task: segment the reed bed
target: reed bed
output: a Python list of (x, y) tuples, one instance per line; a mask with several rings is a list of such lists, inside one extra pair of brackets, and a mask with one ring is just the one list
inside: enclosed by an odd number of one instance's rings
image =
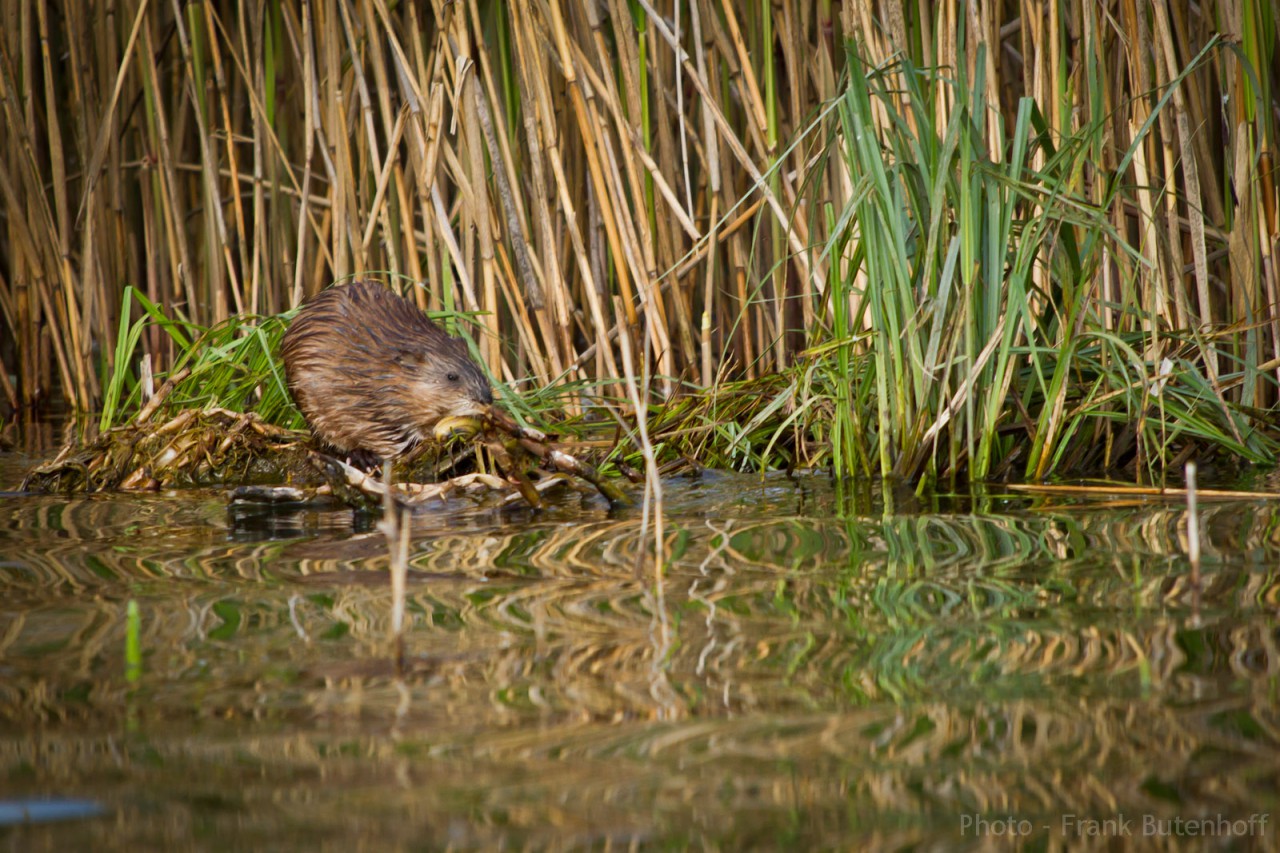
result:
[(1280, 329), (1276, 277), (1277, 8), (1258, 0), (944, 3), (675, 0), (370, 2), (50, 4), (0, 0), (0, 395), (14, 409), (59, 399), (110, 424), (143, 404), (152, 383), (185, 366), (225, 364), (225, 375), (197, 369), (173, 401), (254, 410), (275, 424), (295, 424), (269, 344), (279, 317), (334, 280), (376, 274), (413, 293), (422, 307), (472, 318), (459, 324), (498, 383), (574, 417), (606, 406), (630, 425), (650, 412), (667, 426), (634, 443), (742, 466), (827, 464), (840, 474), (888, 474), (926, 483), (955, 478), (1036, 477), (1082, 468), (1126, 468), (1151, 479), (1213, 452), (1273, 463), (1280, 447), (1274, 414), (1280, 383)]

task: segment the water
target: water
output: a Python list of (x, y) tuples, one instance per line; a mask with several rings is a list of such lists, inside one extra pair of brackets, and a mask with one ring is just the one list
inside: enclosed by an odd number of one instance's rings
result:
[[(897, 494), (838, 498), (825, 477), (714, 475), (666, 482), (668, 570), (657, 587), (638, 510), (611, 512), (598, 497), (563, 492), (545, 512), (481, 510), (460, 501), (414, 519), (405, 677), (393, 667), (385, 541), (369, 519), (337, 507), (231, 507), (222, 492), (0, 498), (0, 839), (16, 849), (335, 849), (646, 848), (1036, 849), (1104, 845), (1244, 849), (1276, 848), (1280, 775), (1280, 579), (1280, 503), (1256, 500), (1205, 504), (1203, 588), (1189, 584), (1183, 507), (1159, 501), (1072, 501), (1001, 494), (925, 503)], [(0, 454), (0, 484), (14, 484), (31, 457)]]

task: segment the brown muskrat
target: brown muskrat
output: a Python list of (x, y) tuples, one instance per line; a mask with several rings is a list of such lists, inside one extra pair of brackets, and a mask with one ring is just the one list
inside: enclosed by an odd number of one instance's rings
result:
[(325, 290), (304, 305), (283, 338), (281, 352), (291, 394), (315, 435), (338, 452), (361, 458), (368, 453), (386, 460), (400, 456), (431, 435), (435, 425), (445, 417), (475, 417), (487, 413), (492, 402), (491, 388), (483, 372), (470, 357), (463, 341), (447, 334), (410, 301), (376, 282), (358, 281)]

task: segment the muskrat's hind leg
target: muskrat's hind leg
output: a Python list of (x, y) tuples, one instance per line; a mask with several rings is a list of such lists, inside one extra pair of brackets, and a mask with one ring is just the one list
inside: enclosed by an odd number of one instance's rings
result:
[(347, 464), (360, 469), (366, 472), (371, 472), (380, 470), (382, 463), (382, 457), (371, 451), (363, 448), (358, 448), (346, 454), (346, 458)]

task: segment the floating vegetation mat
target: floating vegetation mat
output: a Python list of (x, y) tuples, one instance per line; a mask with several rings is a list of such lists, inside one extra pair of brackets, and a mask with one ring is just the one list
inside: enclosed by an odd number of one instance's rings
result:
[(22, 490), (39, 492), (148, 491), (174, 486), (203, 486), (316, 478), (307, 447), (308, 433), (267, 424), (254, 413), (236, 413), (223, 409), (197, 410), (187, 408), (157, 426), (151, 422), (145, 411), (129, 424), (106, 431), (85, 446), (67, 445), (55, 458), (34, 468), (24, 479)]
[[(307, 432), (270, 425), (254, 414), (215, 409), (184, 409), (156, 427), (146, 409), (130, 424), (108, 430), (82, 448), (70, 443), (52, 460), (38, 466), (25, 477), (22, 489), (37, 492), (152, 491), (167, 487), (235, 485), (232, 499), (271, 502), (293, 502), (334, 495), (352, 506), (371, 506), (386, 500), (386, 484), (355, 465), (313, 450)], [(443, 500), (449, 495), (494, 496), (505, 504), (521, 500), (540, 507), (542, 493), (560, 484), (584, 480), (614, 504), (629, 504), (627, 494), (588, 464), (552, 445), (545, 434), (521, 427), (497, 409), (490, 418), (452, 420), (437, 430), (438, 441), (425, 444), (395, 471), (392, 499), (409, 508)], [(499, 472), (469, 471), (464, 466), (475, 458), (474, 445), (454, 451), (456, 436), (475, 437)]]

